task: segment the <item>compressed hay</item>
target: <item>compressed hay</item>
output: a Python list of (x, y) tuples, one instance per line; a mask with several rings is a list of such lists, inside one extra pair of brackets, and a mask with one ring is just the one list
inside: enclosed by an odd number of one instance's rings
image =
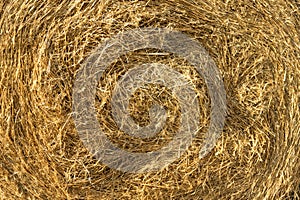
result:
[[(0, 186), (0, 196), (4, 199), (24, 199), (28, 198), (47, 199), (179, 199), (273, 199), (289, 198), (293, 193), (295, 198), (299, 197), (298, 188), (300, 183), (299, 116), (300, 60), (299, 47), (300, 43), (299, 4), (295, 1), (199, 1), (172, 0), (166, 1), (93, 1), (88, 3), (83, 1), (25, 1), (1, 2), (0, 24), (1, 28), (0, 43), (0, 89), (1, 93), (0, 116)], [(198, 155), (203, 135), (206, 131), (209, 120), (209, 98), (203, 80), (186, 61), (175, 55), (151, 49), (134, 52), (118, 59), (107, 71), (103, 79), (99, 81), (99, 87), (108, 87), (107, 91), (111, 91), (119, 75), (134, 65), (152, 62), (167, 64), (185, 75), (196, 86), (201, 108), (201, 123), (203, 127), (187, 152), (179, 159), (161, 171), (142, 174), (124, 173), (107, 167), (93, 158), (79, 138), (72, 117), (72, 89), (76, 73), (82, 63), (101, 42), (118, 33), (138, 27), (165, 27), (183, 32), (200, 42), (204, 46), (216, 63), (222, 75), (227, 95), (228, 114), (223, 133), (213, 151), (203, 159), (199, 160)], [(111, 92), (104, 93), (99, 90), (97, 94), (102, 100), (96, 103), (99, 121), (103, 124), (108, 137), (115, 143), (131, 151), (139, 151), (144, 152), (159, 148), (170, 140), (173, 131), (163, 133), (153, 140), (141, 142), (116, 131), (111, 121), (109, 96)], [(173, 124), (169, 129), (176, 129), (176, 119), (179, 109), (176, 105), (176, 99), (168, 95), (167, 88), (151, 84), (146, 91), (140, 91), (141, 95), (133, 96), (131, 106), (132, 114), (138, 123), (147, 123), (149, 119), (146, 111), (138, 113), (140, 109), (149, 108), (148, 96), (162, 90), (166, 98), (154, 100), (170, 106), (170, 112), (174, 114)]]

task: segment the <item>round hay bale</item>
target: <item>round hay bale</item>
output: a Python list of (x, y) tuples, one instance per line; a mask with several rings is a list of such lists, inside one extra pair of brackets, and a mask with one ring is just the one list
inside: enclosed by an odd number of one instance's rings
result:
[[(0, 89), (1, 93), (0, 104), (0, 196), (4, 199), (204, 199), (272, 199), (299, 198), (300, 170), (300, 91), (300, 14), (298, 1), (289, 0), (267, 1), (263, 0), (229, 1), (195, 1), (179, 0), (143, 1), (42, 1), (4, 1), (0, 3)], [(131, 29), (157, 27), (183, 32), (202, 44), (216, 64), (222, 76), (227, 96), (227, 115), (223, 132), (213, 150), (203, 158), (199, 159), (199, 151), (210, 120), (210, 110), (211, 104), (204, 80), (186, 60), (173, 54), (155, 49), (147, 49), (131, 52), (119, 58), (108, 67), (99, 83), (96, 98), (97, 116), (107, 137), (115, 144), (129, 151), (136, 152), (149, 152), (160, 148), (171, 140), (179, 124), (177, 118), (180, 113), (177, 100), (166, 88), (159, 85), (150, 85), (134, 94), (130, 100), (129, 108), (134, 121), (142, 125), (149, 123), (149, 107), (155, 101), (169, 109), (170, 116), (166, 129), (155, 138), (142, 141), (119, 132), (112, 119), (110, 98), (114, 87), (120, 76), (133, 67), (145, 63), (158, 63), (165, 64), (183, 74), (195, 87), (201, 110), (201, 128), (189, 149), (178, 159), (160, 171), (139, 174), (122, 172), (108, 167), (96, 159), (84, 145), (77, 132), (72, 115), (72, 92), (76, 75), (85, 59), (92, 54), (93, 50), (108, 38)], [(159, 97), (151, 100), (151, 96)]]

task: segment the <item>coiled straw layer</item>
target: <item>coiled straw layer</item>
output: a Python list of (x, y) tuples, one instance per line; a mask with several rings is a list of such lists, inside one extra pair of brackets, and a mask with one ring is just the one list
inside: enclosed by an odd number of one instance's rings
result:
[[(0, 197), (4, 199), (201, 199), (281, 199), (300, 196), (298, 192), (300, 169), (300, 110), (300, 14), (298, 1), (289, 0), (201, 1), (173, 0), (151, 1), (37, 1), (26, 0), (22, 1), (1, 1), (0, 6), (0, 121)], [(116, 34), (130, 29), (143, 27), (162, 27), (183, 32), (201, 43), (213, 58), (222, 75), (227, 95), (227, 103), (228, 113), (223, 132), (214, 149), (203, 159), (198, 158), (201, 142), (209, 121), (210, 102), (206, 86), (201, 77), (187, 61), (173, 54), (152, 49), (141, 50), (124, 55), (111, 65), (99, 83), (99, 88), (103, 87), (107, 90), (98, 90), (95, 106), (98, 112), (98, 118), (111, 141), (129, 151), (145, 152), (158, 149), (172, 139), (172, 133), (179, 126), (176, 116), (180, 114), (180, 109), (168, 89), (158, 85), (150, 85), (136, 92), (130, 100), (130, 112), (137, 123), (146, 124), (149, 120), (147, 109), (153, 100), (169, 109), (170, 115), (165, 132), (160, 133), (157, 138), (143, 141), (119, 132), (112, 121), (110, 99), (113, 87), (122, 73), (136, 65), (152, 62), (166, 64), (186, 76), (196, 88), (201, 110), (201, 128), (197, 137), (186, 153), (173, 163), (161, 171), (141, 174), (125, 173), (109, 168), (94, 158), (85, 147), (78, 136), (72, 117), (72, 90), (76, 73), (82, 63), (100, 43)], [(152, 100), (149, 95), (157, 96)]]

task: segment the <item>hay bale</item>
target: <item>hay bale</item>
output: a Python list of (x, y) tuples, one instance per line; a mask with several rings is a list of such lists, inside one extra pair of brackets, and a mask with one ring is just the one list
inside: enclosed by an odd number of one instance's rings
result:
[[(299, 49), (300, 45), (299, 4), (295, 1), (211, 1), (187, 1), (183, 0), (153, 1), (93, 1), (88, 3), (83, 1), (49, 1), (39, 2), (23, 0), (0, 3), (1, 12), (0, 17), (1, 37), (0, 50), (0, 89), (1, 93), (0, 116), (0, 143), (2, 148), (0, 155), (0, 196), (6, 199), (47, 198), (62, 199), (252, 199), (273, 199), (288, 198), (293, 192), (295, 198), (299, 197), (298, 188), (300, 181), (299, 121), (300, 56)], [(198, 158), (202, 137), (208, 127), (210, 102), (202, 79), (185, 60), (170, 54), (162, 53), (152, 49), (134, 52), (120, 58), (113, 64), (99, 83), (111, 89), (115, 84), (116, 78), (132, 65), (148, 62), (155, 62), (167, 64), (188, 77), (196, 87), (201, 107), (201, 123), (203, 127), (187, 152), (176, 161), (161, 171), (142, 174), (124, 173), (107, 167), (92, 157), (79, 138), (72, 117), (72, 90), (76, 73), (84, 59), (104, 40), (118, 33), (138, 27), (165, 27), (183, 32), (200, 42), (210, 54), (221, 72), (227, 94), (228, 115), (222, 135), (214, 149), (203, 159)], [(117, 135), (109, 115), (109, 93), (97, 92), (102, 101), (96, 104), (99, 119), (103, 124), (109, 138), (115, 143), (132, 151), (147, 151), (163, 146), (173, 134), (161, 134), (159, 138), (164, 138), (163, 142), (157, 139), (142, 142), (123, 135)], [(147, 112), (140, 114), (133, 109), (132, 114), (138, 123), (148, 123)], [(165, 92), (165, 102), (171, 102), (170, 111), (177, 116), (176, 100)], [(163, 89), (158, 86), (149, 86), (149, 90), (141, 92), (143, 97)], [(136, 94), (132, 101), (132, 108), (141, 104)], [(171, 128), (176, 129), (176, 116)]]

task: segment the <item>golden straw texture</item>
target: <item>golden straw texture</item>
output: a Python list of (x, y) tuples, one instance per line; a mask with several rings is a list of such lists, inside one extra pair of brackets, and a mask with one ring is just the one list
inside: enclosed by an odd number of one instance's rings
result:
[[(29, 0), (13, 1), (0, 1), (0, 199), (278, 199), (299, 198), (300, 170), (300, 5), (298, 0), (163, 0), (157, 1), (151, 0), (131, 1), (119, 0), (85, 1), (51, 0), (39, 1)], [(165, 129), (154, 139), (144, 140), (136, 139), (118, 131), (111, 116), (110, 99), (112, 90), (121, 74), (138, 64), (153, 62), (165, 64), (182, 73), (195, 86), (201, 110), (201, 129), (187, 152), (177, 160), (161, 171), (141, 174), (125, 173), (110, 168), (95, 159), (84, 146), (79, 137), (72, 118), (72, 89), (76, 74), (81, 64), (99, 44), (118, 33), (135, 28), (143, 27), (164, 27), (185, 33), (202, 44), (214, 60), (222, 75), (227, 95), (228, 114), (222, 134), (213, 150), (203, 159), (198, 158), (201, 143), (209, 122), (210, 102), (206, 87), (202, 78), (185, 59), (172, 54), (153, 49), (147, 49), (129, 53), (121, 57), (110, 66), (98, 84), (107, 90), (98, 89), (95, 99), (98, 119), (107, 135), (115, 144), (130, 151), (145, 152), (158, 149), (172, 139), (173, 134), (179, 125), (177, 120), (180, 110), (175, 97), (171, 95), (168, 89), (159, 85), (150, 85), (135, 92), (130, 101), (130, 112), (137, 123), (143, 125), (149, 122), (149, 106), (155, 101), (169, 109), (170, 116)]]

